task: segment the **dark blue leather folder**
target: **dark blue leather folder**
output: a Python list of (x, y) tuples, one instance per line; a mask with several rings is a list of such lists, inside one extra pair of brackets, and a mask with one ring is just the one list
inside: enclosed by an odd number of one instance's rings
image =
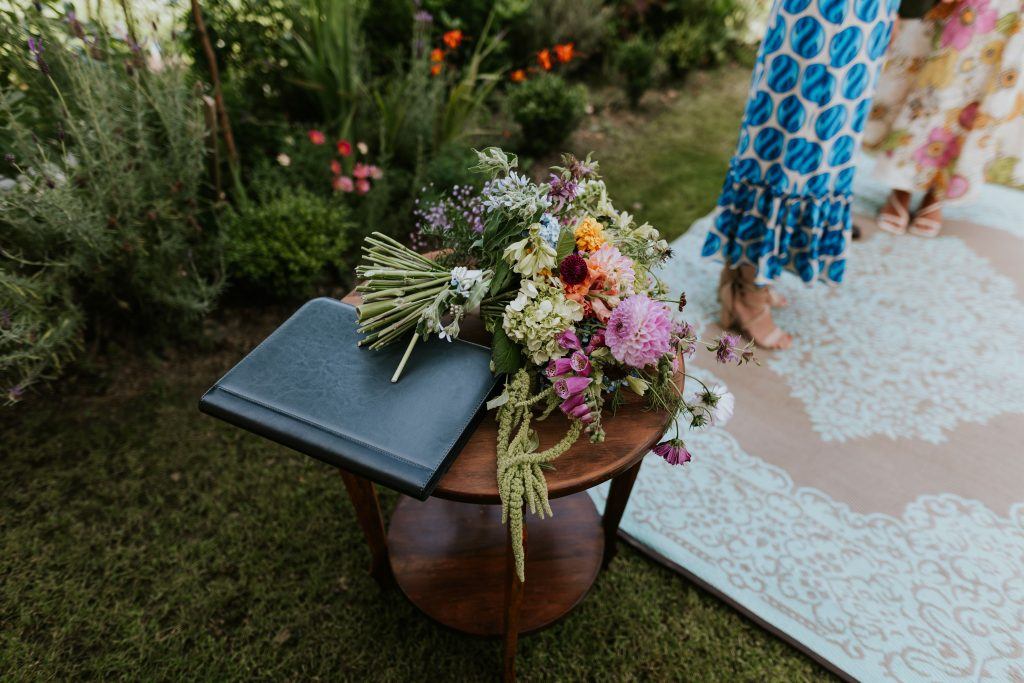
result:
[(199, 410), (296, 450), (422, 500), (427, 498), (462, 446), (497, 379), (489, 370), (490, 349), (464, 341), (445, 342), (434, 337), (417, 345), (398, 383), (389, 381), (407, 345), (399, 343), (378, 351), (357, 347), (356, 312), (352, 306), (333, 299), (321, 298), (308, 302), (208, 390), (200, 401)]

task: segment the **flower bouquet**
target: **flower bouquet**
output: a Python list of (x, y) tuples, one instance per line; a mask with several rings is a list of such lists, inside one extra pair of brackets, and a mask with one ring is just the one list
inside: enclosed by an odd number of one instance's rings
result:
[[(481, 188), (457, 187), (448, 195), (418, 205), (419, 237), (440, 249), (432, 260), (376, 232), (364, 244), (364, 263), (357, 269), (363, 301), (357, 310), (362, 342), (373, 349), (404, 340), (408, 346), (392, 381), (397, 381), (418, 340), (435, 334), (447, 340), (457, 336), (466, 314), (479, 314), (492, 337), (492, 371), (507, 375), (504, 392), (487, 406), (498, 411), (497, 475), (504, 520), (512, 525), (512, 541), (520, 541), (524, 504), (541, 517), (551, 514), (543, 470), (585, 433), (593, 443), (605, 439), (602, 414), (622, 402), (625, 391), (644, 397), (652, 408), (668, 411), (675, 419), (675, 435), (653, 449), (670, 464), (683, 464), (692, 458), (679, 434), (680, 419), (696, 428), (726, 419), (732, 413), (732, 395), (694, 379), (702, 388), (693, 397), (684, 398), (678, 380), (680, 361), (702, 344), (723, 362), (751, 361), (752, 349), (737, 336), (723, 335), (709, 343), (700, 341), (689, 324), (674, 319), (674, 309), (683, 310), (686, 296), (669, 300), (667, 288), (654, 272), (670, 255), (670, 247), (656, 229), (613, 207), (595, 161), (564, 155), (562, 167), (554, 167), (547, 182), (534, 183), (517, 170), (517, 158), (494, 147), (478, 153), (477, 170), (487, 178)], [(559, 410), (568, 417), (570, 428), (559, 442), (542, 451), (531, 423)], [(521, 542), (514, 546), (518, 574), (524, 577)]]

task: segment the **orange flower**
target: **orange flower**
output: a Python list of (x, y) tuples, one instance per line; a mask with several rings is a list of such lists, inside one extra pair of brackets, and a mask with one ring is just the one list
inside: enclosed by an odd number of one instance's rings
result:
[(546, 71), (550, 71), (552, 68), (552, 60), (550, 50), (544, 49), (538, 53), (537, 58), (539, 65)]
[(566, 63), (572, 60), (574, 56), (574, 43), (570, 42), (568, 43), (555, 45), (553, 49), (557, 58), (560, 63)]
[(325, 143), (326, 138), (323, 132), (319, 130), (315, 129), (310, 129), (307, 134), (309, 139), (312, 144), (317, 145), (321, 145)]
[(342, 170), (341, 164), (336, 160), (331, 160), (330, 166), (332, 173), (337, 176), (341, 174)]
[(463, 34), (461, 30), (454, 30), (448, 31), (443, 34), (443, 41), (449, 48), (454, 50), (459, 47), (463, 39)]
[(430, 72), (432, 76), (436, 76), (440, 74), (443, 66), (441, 63), (436, 63), (431, 66)]
[(443, 62), (444, 58), (444, 52), (439, 48), (434, 48), (431, 52), (430, 57), (431, 61), (435, 63), (439, 63)]
[(524, 69), (518, 69), (513, 71), (510, 75), (510, 80), (515, 83), (522, 82), (526, 80), (526, 73)]

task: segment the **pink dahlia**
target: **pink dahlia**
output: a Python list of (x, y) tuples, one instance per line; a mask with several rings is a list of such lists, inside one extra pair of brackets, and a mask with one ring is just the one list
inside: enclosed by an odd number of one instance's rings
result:
[(609, 318), (605, 335), (605, 341), (615, 359), (632, 367), (641, 368), (654, 364), (665, 354), (670, 352), (673, 326), (670, 311), (664, 303), (650, 299), (647, 295), (641, 294), (626, 298), (616, 307)]

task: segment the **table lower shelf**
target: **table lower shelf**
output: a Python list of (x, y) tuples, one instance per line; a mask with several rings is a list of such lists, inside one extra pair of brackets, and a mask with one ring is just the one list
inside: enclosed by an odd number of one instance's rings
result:
[[(395, 509), (387, 535), (392, 569), (397, 583), (406, 596), (427, 615), (446, 626), (472, 635), (497, 636), (504, 634), (507, 526), (501, 524), (500, 506), (459, 503), (433, 497), (422, 502), (403, 496)], [(600, 571), (604, 547), (604, 535), (600, 518), (586, 491), (550, 501), (555, 515), (541, 521), (527, 514), (526, 573), (519, 632), (526, 633), (544, 628), (568, 613), (584, 598)]]

